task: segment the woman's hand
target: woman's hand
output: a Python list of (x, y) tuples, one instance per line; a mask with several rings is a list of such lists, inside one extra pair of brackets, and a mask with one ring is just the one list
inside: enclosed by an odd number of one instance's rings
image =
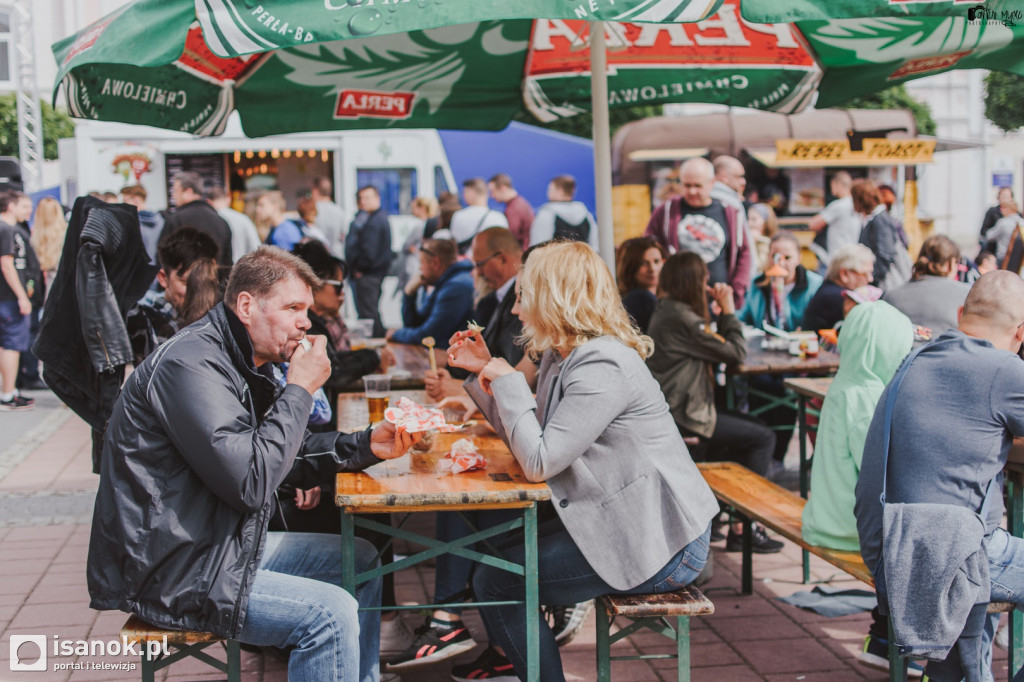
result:
[(721, 309), (721, 314), (735, 314), (735, 305), (733, 297), (733, 290), (730, 285), (723, 283), (715, 283), (712, 287), (708, 287), (708, 292), (712, 299)]
[(492, 358), (481, 371), (478, 378), (481, 386), (488, 394), (492, 394), (491, 389), (491, 384), (494, 379), (517, 371), (503, 358)]
[(455, 367), (459, 367), (472, 373), (479, 374), (492, 358), (490, 353), (480, 333), (467, 330), (457, 332), (450, 338), (448, 353), (448, 364)]
[(321, 487), (317, 486), (308, 490), (296, 489), (295, 503), (298, 510), (309, 510), (318, 506), (321, 498)]
[(467, 396), (450, 396), (445, 398), (438, 404), (438, 408), (442, 409), (446, 407), (462, 409), (463, 413), (461, 416), (461, 421), (467, 421), (481, 414), (473, 400)]
[(396, 429), (395, 424), (385, 421), (371, 431), (370, 446), (374, 455), (380, 459), (394, 459), (402, 456), (416, 443), (422, 439), (423, 433), (410, 434), (403, 428)]

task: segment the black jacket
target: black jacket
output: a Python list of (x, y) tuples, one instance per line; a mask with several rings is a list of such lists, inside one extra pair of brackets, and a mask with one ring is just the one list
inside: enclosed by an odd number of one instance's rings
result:
[[(513, 285), (499, 304), (496, 293), (492, 292), (481, 298), (474, 311), (474, 321), (485, 326), (482, 335), (485, 343), (492, 356), (502, 358), (515, 367), (525, 355), (524, 347), (516, 341), (522, 333), (522, 324), (518, 316), (512, 313), (516, 298), (513, 278)], [(461, 368), (449, 367), (449, 371), (453, 377), (463, 379), (470, 374)]]
[(387, 212), (381, 208), (368, 215), (361, 211), (352, 222), (345, 241), (345, 258), (351, 272), (374, 276), (385, 276), (388, 272), (392, 262), (391, 230)]
[(859, 242), (869, 248), (876, 255), (873, 274), (873, 280), (876, 286), (882, 286), (897, 257), (896, 245), (899, 239), (898, 229), (892, 218), (885, 210), (869, 219), (862, 229)]
[(234, 264), (231, 241), (231, 231), (228, 224), (206, 200), (196, 200), (176, 208), (168, 217), (160, 236), (161, 240), (179, 229), (186, 227), (191, 227), (210, 236), (218, 246), (218, 265), (225, 266), (229, 268)]
[(255, 369), (248, 334), (236, 317), (221, 304), (159, 348), (129, 378), (116, 405), (105, 440), (102, 473), (95, 506), (87, 566), (87, 576), (92, 608), (130, 611), (151, 624), (172, 629), (209, 631), (221, 637), (237, 638), (245, 617), (248, 598), (259, 561), (278, 486), (290, 476), (325, 475), (327, 471), (359, 470), (379, 461), (369, 449), (369, 430), (356, 434), (309, 434), (306, 427), (313, 397), (299, 386), (278, 387), (269, 374), (269, 364)]
[(155, 276), (157, 267), (151, 266), (141, 238), (136, 208), (123, 204), (109, 204), (91, 197), (81, 197), (76, 200), (66, 235), (59, 268), (44, 309), (40, 329), (32, 351), (44, 364), (43, 378), (58, 397), (93, 428), (93, 471), (98, 473), (103, 430), (123, 381), (125, 365), (133, 361), (132, 351), (124, 320), (127, 311), (144, 293)]

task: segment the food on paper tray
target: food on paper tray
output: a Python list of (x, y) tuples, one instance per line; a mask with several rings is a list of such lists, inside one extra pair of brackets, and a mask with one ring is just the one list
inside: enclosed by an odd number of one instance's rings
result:
[(446, 423), (442, 410), (423, 406), (404, 396), (399, 399), (395, 405), (384, 411), (385, 419), (398, 427), (403, 427), (408, 433), (414, 433), (434, 430), (442, 432), (456, 432), (460, 427)]
[(484, 469), (487, 461), (477, 448), (474, 442), (467, 437), (456, 441), (452, 444), (451, 449), (438, 464), (439, 470), (448, 471), (454, 474)]

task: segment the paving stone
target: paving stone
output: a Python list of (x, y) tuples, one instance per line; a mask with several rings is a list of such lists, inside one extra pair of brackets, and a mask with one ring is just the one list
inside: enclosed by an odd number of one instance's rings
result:
[(806, 637), (798, 639), (751, 640), (731, 643), (737, 652), (748, 662), (755, 671), (763, 674), (793, 672), (802, 673), (835, 670), (844, 667), (833, 653), (812, 638)]
[(723, 618), (709, 621), (709, 625), (725, 642), (780, 638), (780, 639), (805, 637), (808, 633), (794, 622), (782, 615), (768, 615), (766, 616), (752, 616), (745, 618)]

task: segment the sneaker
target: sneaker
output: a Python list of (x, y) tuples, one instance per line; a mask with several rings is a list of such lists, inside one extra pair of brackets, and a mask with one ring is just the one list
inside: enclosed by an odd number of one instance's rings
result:
[(403, 651), (386, 661), (386, 671), (402, 671), (449, 658), (460, 654), (474, 648), (476, 644), (465, 625), (460, 622), (453, 628), (443, 629), (431, 626), (429, 622), (416, 629), (411, 644)]
[(381, 620), (380, 631), (380, 654), (381, 660), (386, 660), (403, 652), (410, 646), (415, 636), (412, 631), (399, 615), (388, 621)]
[(471, 663), (452, 666), (451, 678), (457, 682), (480, 680), (486, 680), (490, 682), (519, 682), (519, 678), (515, 673), (513, 664), (506, 658), (491, 647), (487, 647), (479, 657)]
[[(888, 672), (889, 668), (889, 655), (887, 639), (867, 635), (861, 652), (858, 657), (859, 662), (869, 667)], [(916, 661), (910, 661), (908, 665), (908, 677), (915, 678), (921, 678), (924, 671), (923, 665)]]
[[(753, 553), (763, 554), (776, 553), (781, 551), (784, 545), (783, 542), (769, 538), (766, 533), (764, 527), (754, 522), (752, 530), (752, 549)], [(730, 528), (727, 538), (726, 545), (726, 551), (731, 552), (740, 552), (743, 548), (743, 538), (742, 533), (736, 533)]]
[(555, 636), (556, 641), (560, 647), (569, 644), (581, 630), (594, 604), (593, 599), (574, 605), (567, 605), (547, 606), (543, 607), (545, 616)]
[(727, 539), (724, 530), (729, 521), (723, 520), (722, 514), (714, 518), (711, 523), (711, 530), (709, 539), (712, 543)]
[(19, 394), (15, 394), (11, 399), (6, 401), (0, 400), (0, 410), (16, 411), (34, 409), (34, 399), (24, 397)]

